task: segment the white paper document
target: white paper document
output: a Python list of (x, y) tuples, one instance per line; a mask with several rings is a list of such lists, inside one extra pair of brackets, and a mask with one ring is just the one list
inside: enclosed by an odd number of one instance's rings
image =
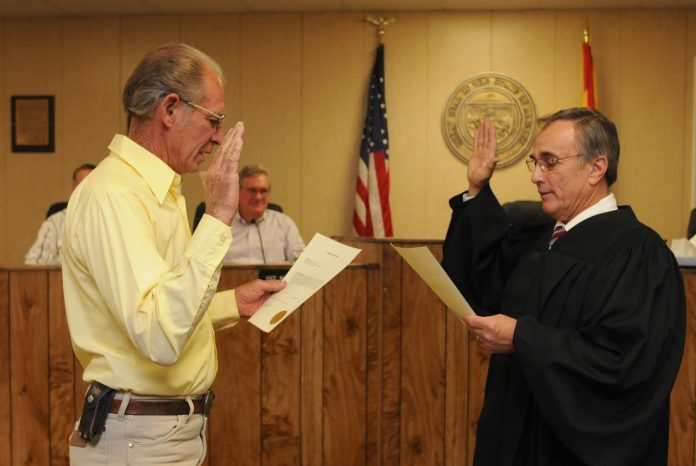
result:
[(248, 321), (265, 332), (269, 332), (349, 264), (361, 250), (340, 243), (320, 234), (316, 233), (305, 249), (286, 274), (283, 280), (287, 282), (287, 286), (282, 290), (272, 295)]
[(453, 310), (458, 316), (475, 315), (474, 311), (428, 248), (424, 246), (418, 247), (397, 247), (392, 244), (392, 246), (445, 304), (449, 308)]

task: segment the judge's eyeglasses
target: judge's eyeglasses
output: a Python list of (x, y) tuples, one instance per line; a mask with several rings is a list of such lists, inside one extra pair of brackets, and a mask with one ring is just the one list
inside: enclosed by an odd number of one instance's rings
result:
[(576, 154), (567, 156), (560, 157), (553, 155), (542, 155), (538, 161), (534, 155), (530, 155), (528, 159), (525, 161), (527, 166), (528, 170), (533, 173), (537, 165), (539, 166), (542, 172), (547, 172), (551, 171), (559, 164), (561, 160), (580, 156), (583, 154)]

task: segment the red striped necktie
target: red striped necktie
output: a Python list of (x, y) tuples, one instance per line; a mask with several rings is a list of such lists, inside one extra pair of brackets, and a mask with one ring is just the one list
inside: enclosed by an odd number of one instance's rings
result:
[(566, 234), (567, 232), (564, 227), (564, 226), (559, 224), (555, 227), (550, 240), (549, 244), (549, 248), (550, 250), (553, 244), (554, 244), (556, 240)]

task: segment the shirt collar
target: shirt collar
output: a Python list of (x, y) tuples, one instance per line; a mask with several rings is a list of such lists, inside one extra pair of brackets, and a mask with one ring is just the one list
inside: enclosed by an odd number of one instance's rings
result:
[(565, 225), (561, 222), (556, 222), (556, 226), (563, 225), (566, 231), (568, 231), (579, 223), (592, 217), (601, 214), (617, 210), (618, 209), (615, 197), (613, 193), (609, 193), (609, 194), (596, 203), (580, 213), (573, 218)]
[(159, 202), (162, 203), (170, 189), (173, 189), (180, 194), (182, 178), (163, 161), (158, 157), (131, 139), (124, 135), (116, 134), (108, 147), (110, 151), (122, 159), (137, 171), (146, 182)]
[[(235, 215), (236, 220), (240, 223), (243, 224), (252, 224), (252, 222), (248, 222), (244, 220), (239, 211), (238, 209)], [(260, 223), (265, 220), (268, 209), (266, 209), (262, 215), (255, 222), (256, 224)]]

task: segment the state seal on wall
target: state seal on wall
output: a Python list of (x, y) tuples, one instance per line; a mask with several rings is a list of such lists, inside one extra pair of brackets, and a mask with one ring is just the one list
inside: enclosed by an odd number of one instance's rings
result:
[(536, 123), (536, 114), (533, 101), (529, 93), (519, 82), (505, 75), (493, 73), (484, 73), (472, 77), (461, 83), (450, 96), (443, 110), (442, 119), (443, 136), (447, 145), (454, 155), (468, 163), (473, 147), (474, 136), (482, 119), (490, 120), (496, 129), (497, 149), (499, 160), (498, 167), (508, 166), (527, 154), (534, 135)]

